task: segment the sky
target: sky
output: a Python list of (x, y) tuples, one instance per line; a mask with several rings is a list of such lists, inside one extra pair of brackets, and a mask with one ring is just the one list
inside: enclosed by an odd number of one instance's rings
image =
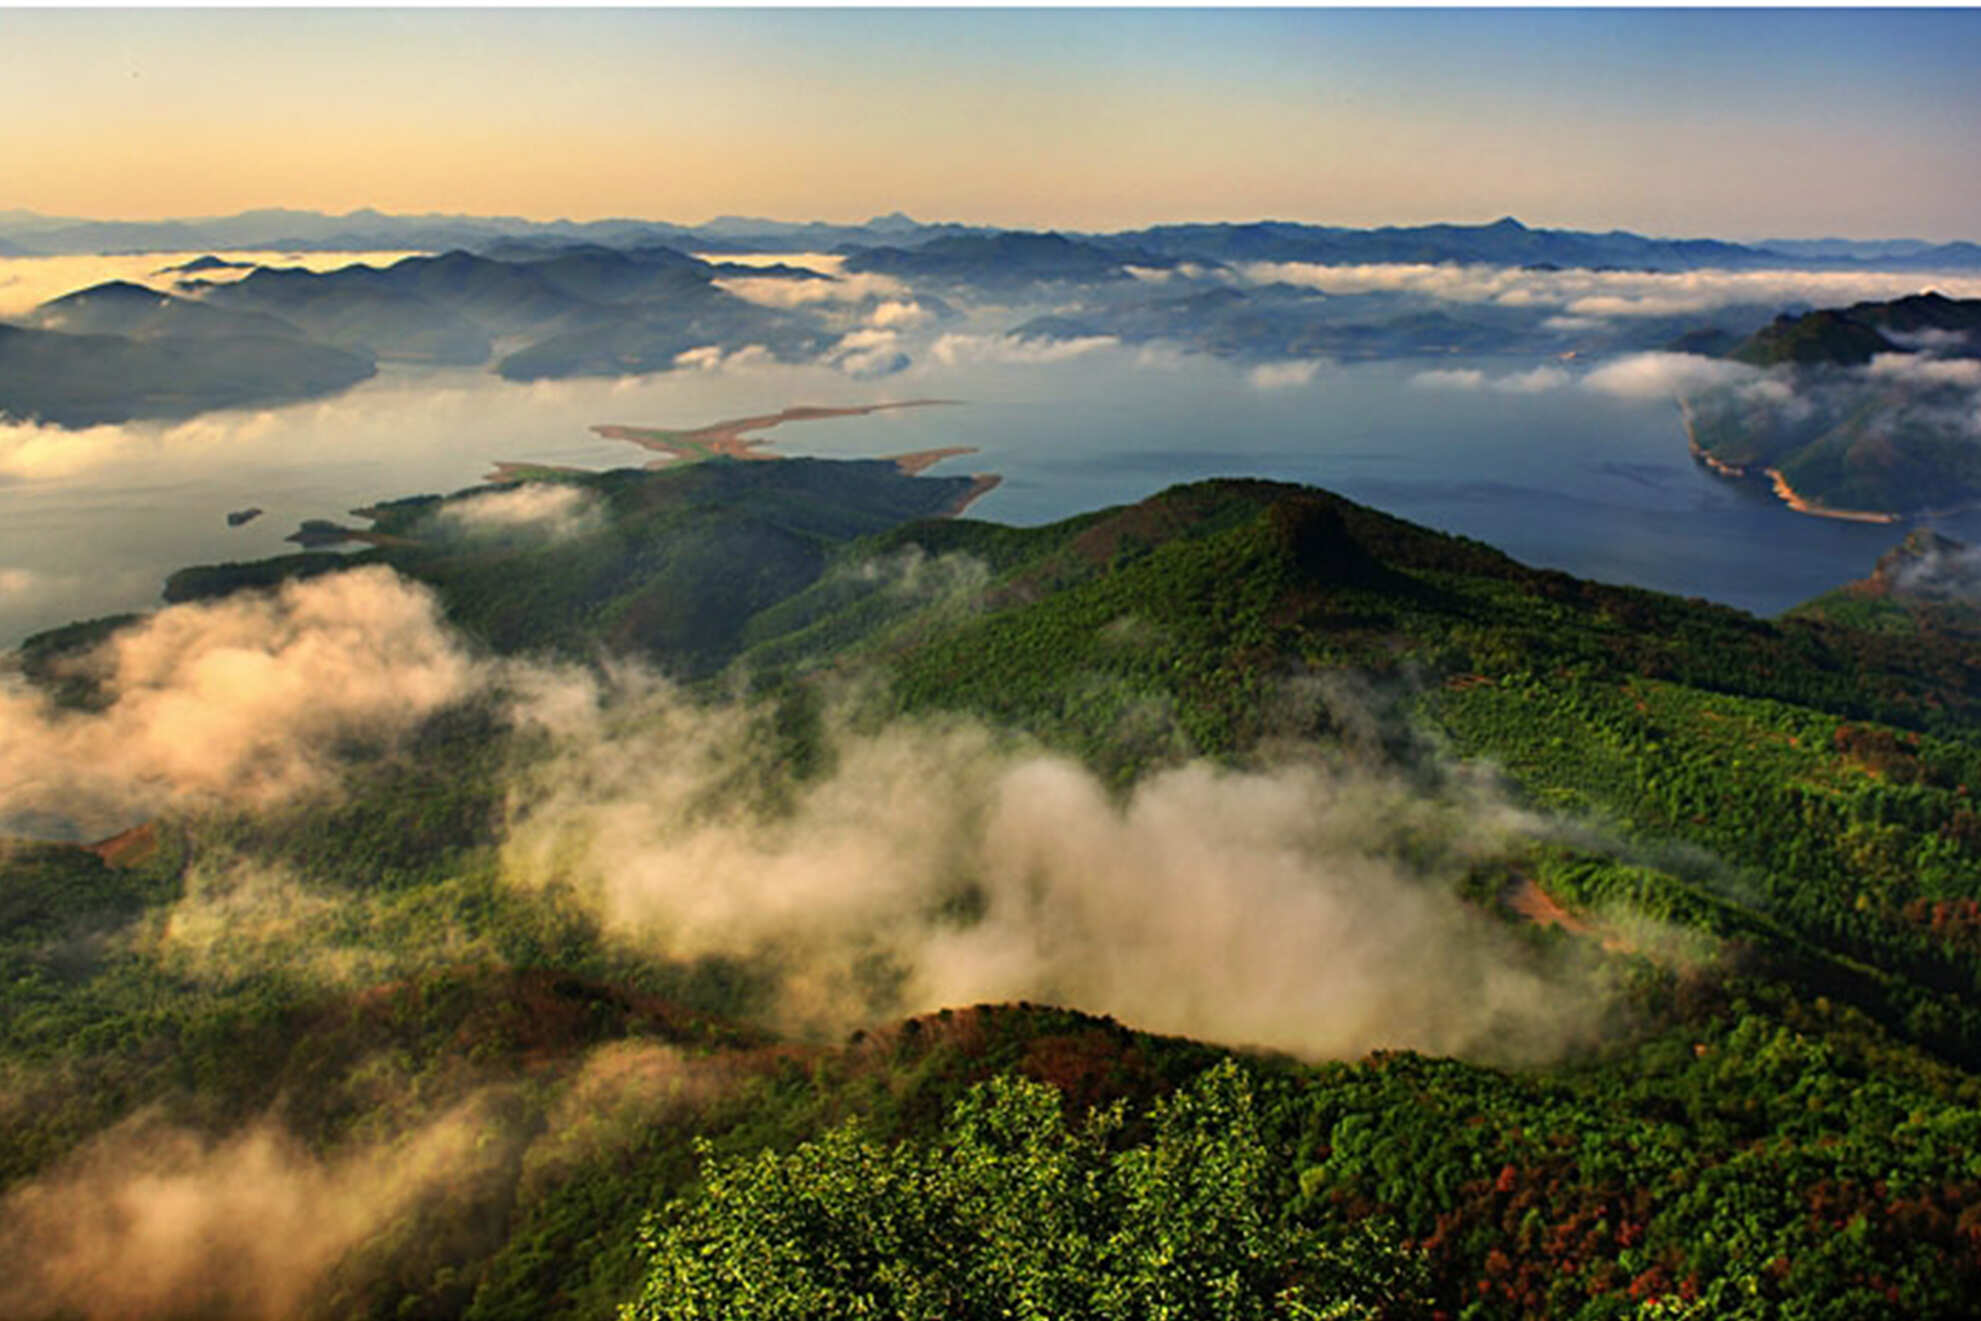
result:
[(721, 213), (849, 221), (885, 211), (1010, 226), (1110, 229), (1181, 220), (1270, 218), (1353, 225), (1518, 218), (1535, 225), (1729, 237), (1981, 237), (1981, 10), (498, 10), (0, 10), (0, 209), (128, 220), (224, 214), (259, 206), (699, 222)]

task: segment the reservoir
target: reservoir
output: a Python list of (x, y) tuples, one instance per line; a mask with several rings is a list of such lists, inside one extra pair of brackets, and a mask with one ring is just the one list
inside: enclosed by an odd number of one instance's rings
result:
[[(337, 397), (274, 409), (209, 414), (182, 424), (134, 424), (75, 432), (0, 424), (0, 647), (65, 621), (155, 606), (164, 576), (185, 564), (253, 559), (296, 550), (283, 539), (307, 518), (339, 519), (371, 500), (472, 486), (503, 460), (599, 468), (650, 464), (657, 455), (592, 433), (594, 423), (687, 429), (798, 404), (845, 407), (924, 396), (963, 403), (785, 424), (765, 435), (771, 453), (863, 458), (960, 445), (979, 452), (945, 460), (935, 473), (997, 472), (1004, 481), (971, 509), (970, 516), (1028, 525), (1146, 496), (1174, 483), (1218, 476), (1262, 477), (1319, 485), (1403, 518), (1486, 541), (1529, 563), (1773, 614), (1865, 573), (1908, 529), (1798, 516), (1761, 490), (1719, 480), (1693, 462), (1671, 397), (1619, 396), (1586, 387), (1584, 366), (1485, 357), (1290, 364), (1264, 370), (1201, 356), (1104, 344), (1078, 353), (1006, 346), (1004, 355), (950, 361), (918, 351), (906, 371), (860, 380), (828, 367), (760, 364), (623, 379), (508, 384), (482, 370), (393, 368)], [(1981, 540), (1981, 514), (1940, 520), (1947, 535)], [(249, 507), (264, 513), (232, 528), (226, 515)]]

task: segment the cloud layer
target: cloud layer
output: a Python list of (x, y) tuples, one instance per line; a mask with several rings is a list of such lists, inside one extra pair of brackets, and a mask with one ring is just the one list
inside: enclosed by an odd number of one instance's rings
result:
[(1616, 357), (1578, 375), (1565, 368), (1546, 364), (1524, 371), (1490, 375), (1481, 368), (1439, 368), (1415, 372), (1410, 381), (1419, 388), (1447, 390), (1489, 390), (1509, 394), (1536, 394), (1573, 387), (1621, 399), (1643, 401), (1670, 399), (1713, 387), (1738, 386), (1758, 394), (1786, 395), (1791, 388), (1781, 380), (1746, 364), (1682, 353), (1646, 352)]
[(1244, 775), (1191, 763), (1151, 776), (1120, 802), (1077, 763), (1014, 745), (969, 722), (895, 723), (868, 733), (842, 723), (831, 733), (832, 774), (777, 791), (784, 809), (767, 813), (732, 788), (765, 775), (764, 748), (742, 710), (689, 708), (653, 685), (587, 709), (613, 712), (610, 725), (568, 730), (565, 750), (515, 791), (505, 872), (521, 885), (571, 885), (622, 939), (670, 958), (732, 957), (775, 969), (788, 1023), (836, 1030), (881, 1015), (984, 1001), (1038, 999), (1116, 1015), (1140, 1027), (1337, 1057), (1393, 1045), (1448, 1052), (1547, 1053), (1592, 1024), (1590, 997), (1529, 966), (1494, 929), (1452, 896), (1454, 881), (1535, 826), (1470, 776), (1429, 795), (1387, 776), (1300, 762)]
[[(18, 319), (45, 301), (108, 281), (128, 281), (171, 293), (178, 275), (162, 273), (162, 269), (208, 253), (188, 252), (40, 257), (0, 257), (0, 320)], [(298, 253), (258, 251), (228, 251), (212, 253), (226, 260), (312, 270), (330, 270), (358, 263), (381, 268), (418, 253), (403, 251)], [(223, 282), (245, 277), (246, 269), (223, 269), (200, 271), (200, 278)]]
[(59, 1169), (11, 1192), (0, 1206), (0, 1312), (14, 1316), (62, 1314), (92, 1318), (199, 1315), (274, 1321), (301, 1314), (326, 1272), (348, 1253), (420, 1201), (492, 1167), (505, 1149), (482, 1139), (491, 1131), (469, 1103), (397, 1141), (365, 1146), (330, 1159), (315, 1156), (271, 1124), (257, 1124), (219, 1142), (140, 1118), (97, 1137)]
[(1011, 335), (986, 335), (950, 332), (939, 337), (930, 348), (930, 356), (945, 367), (982, 363), (1032, 365), (1064, 361), (1099, 350), (1119, 347), (1120, 341), (1113, 336), (1094, 336), (1059, 339), (1036, 338)]
[(216, 603), (171, 606), (120, 632), (83, 663), (111, 699), (100, 713), (60, 710), (17, 676), (0, 676), (0, 818), (67, 819), (83, 834), (110, 833), (140, 814), (169, 805), (204, 801), (271, 802), (326, 783), (339, 742), (355, 737), (391, 738), (487, 681), (485, 673), (441, 626), (437, 602), (428, 591), (376, 566), (286, 585), (274, 594), (241, 594)]
[(1883, 300), (1933, 290), (1955, 298), (1981, 297), (1981, 275), (1867, 271), (1709, 270), (1670, 273), (1573, 269), (1550, 271), (1480, 264), (1374, 264), (1252, 263), (1239, 268), (1243, 277), (1257, 284), (1284, 282), (1338, 294), (1382, 292), (1412, 293), (1459, 303), (1559, 309), (1562, 314), (1584, 320), (1699, 315), (1730, 306), (1807, 304), (1834, 307), (1861, 301)]
[(550, 541), (567, 540), (602, 528), (605, 516), (592, 493), (584, 487), (557, 483), (525, 483), (506, 490), (492, 491), (448, 502), (434, 515), (433, 524), (442, 534), (467, 538), (523, 535)]

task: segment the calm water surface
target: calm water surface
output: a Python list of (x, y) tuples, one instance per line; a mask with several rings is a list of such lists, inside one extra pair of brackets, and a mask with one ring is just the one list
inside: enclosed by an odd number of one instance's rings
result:
[[(945, 366), (929, 360), (883, 381), (857, 381), (825, 368), (765, 368), (713, 373), (683, 372), (632, 381), (509, 386), (481, 372), (390, 372), (336, 399), (263, 412), (212, 415), (183, 426), (106, 428), (80, 433), (0, 431), (0, 646), (60, 622), (155, 605), (164, 574), (184, 564), (257, 558), (296, 549), (282, 540), (303, 518), (336, 517), (371, 499), (470, 486), (502, 458), (607, 468), (647, 462), (653, 455), (588, 433), (596, 421), (687, 427), (799, 403), (848, 404), (935, 394), (966, 404), (783, 426), (770, 433), (778, 452), (852, 458), (957, 444), (981, 450), (935, 471), (998, 471), (1005, 483), (971, 511), (977, 517), (1027, 525), (1142, 497), (1176, 482), (1229, 474), (1314, 483), (1408, 519), (1489, 542), (1530, 563), (1774, 613), (1862, 574), (1905, 530), (1796, 516), (1764, 494), (1724, 483), (1694, 466), (1669, 400), (1620, 400), (1573, 385), (1534, 395), (1432, 388), (1414, 381), (1423, 361), (1322, 367), (1304, 384), (1261, 389), (1242, 369), (1218, 362), (1102, 350), (1060, 362)], [(1941, 521), (1952, 536), (1981, 540), (1981, 514)], [(1535, 364), (1485, 360), (1435, 364), (1482, 367), (1491, 378)], [(227, 529), (224, 514), (253, 505), (266, 512), (248, 526)]]

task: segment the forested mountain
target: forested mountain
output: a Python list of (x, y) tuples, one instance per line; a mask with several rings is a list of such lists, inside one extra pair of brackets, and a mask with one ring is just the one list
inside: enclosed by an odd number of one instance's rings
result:
[[(76, 428), (146, 418), (186, 418), (214, 409), (283, 402), (339, 391), (375, 373), (372, 357), (268, 331), (245, 318), (199, 317), (212, 309), (194, 307), (186, 318), (160, 314), (154, 298), (135, 334), (74, 333), (0, 323), (0, 416)], [(102, 309), (93, 306), (77, 320), (97, 322)], [(182, 333), (148, 334), (161, 325)]]
[[(565, 473), (374, 506), (365, 551), (184, 571), (156, 615), (81, 625), (29, 641), (6, 681), (11, 779), (0, 778), (15, 842), (0, 857), (0, 1044), (8, 1079), (0, 1310), (9, 1315), (660, 1316), (1971, 1316), (1981, 1295), (1981, 819), (1981, 656), (1966, 633), (1818, 603), (1778, 620), (1541, 570), (1309, 487), (1214, 480), (1036, 529), (945, 517), (969, 488), (884, 464), (711, 460), (663, 472)], [(182, 713), (217, 693), (239, 717), (190, 746)]]
[(1774, 371), (1768, 382), (1742, 379), (1693, 392), (1684, 402), (1693, 450), (1724, 475), (1768, 479), (1784, 499), (1803, 512), (1851, 517), (1881, 517), (1958, 508), (1981, 496), (1981, 460), (1973, 443), (1972, 392), (1981, 367), (1981, 299), (1950, 299), (1930, 291), (1897, 299), (1781, 316), (1725, 352), (1731, 360)]
[(1966, 356), (1981, 356), (1981, 299), (1950, 299), (1933, 291), (1884, 302), (1861, 302), (1842, 309), (1820, 309), (1797, 316), (1783, 315), (1731, 351), (1728, 356), (1754, 365), (1863, 366), (1877, 355), (1910, 352), (1919, 344), (1922, 334), (1938, 353)]
[[(813, 359), (841, 339), (815, 316), (766, 308), (730, 293), (715, 282), (726, 270), (662, 246), (623, 250), (569, 245), (499, 260), (459, 251), (406, 258), (381, 269), (357, 263), (331, 271), (256, 266), (236, 282), (214, 282), (192, 273), (176, 286), (199, 296), (179, 297), (120, 280), (95, 285), (43, 303), (14, 326), (0, 321), (0, 416), (76, 427), (146, 418), (183, 418), (216, 409), (278, 403), (333, 393), (374, 374), (376, 362), (492, 367), (508, 380), (624, 375), (670, 370), (685, 352), (751, 348), (784, 360)], [(771, 280), (824, 278), (790, 268), (750, 269), (752, 278)]]

